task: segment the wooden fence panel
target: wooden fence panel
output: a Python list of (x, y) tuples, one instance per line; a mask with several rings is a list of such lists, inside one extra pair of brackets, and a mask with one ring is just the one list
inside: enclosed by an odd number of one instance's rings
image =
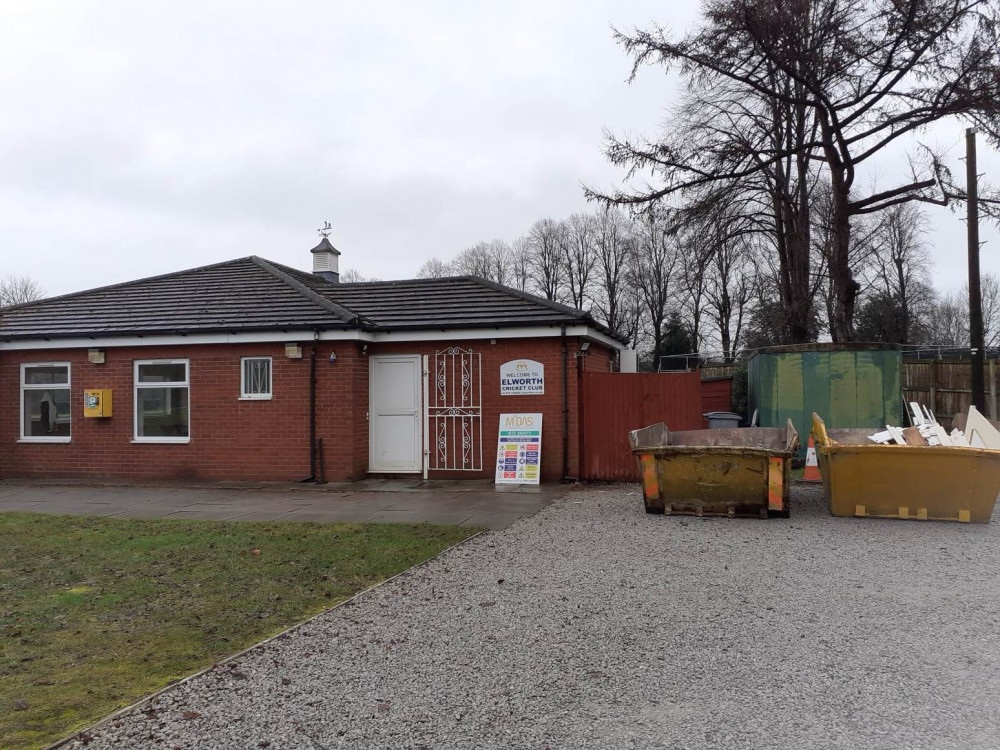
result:
[(729, 363), (725, 364), (715, 364), (703, 365), (699, 370), (702, 378), (706, 380), (711, 379), (725, 377), (730, 377), (734, 376), (740, 367), (740, 363)]
[(703, 428), (701, 378), (699, 372), (679, 373), (644, 373), (634, 374), (589, 372), (583, 374), (582, 391), (582, 477), (586, 479), (621, 481), (638, 481), (639, 472), (628, 442), (629, 431), (663, 421), (672, 430), (689, 430)]
[[(922, 360), (918, 361), (903, 361), (903, 399), (907, 403), (915, 401), (930, 408), (943, 426), (950, 429), (953, 416), (957, 413), (967, 412), (972, 399), (971, 384), (971, 362), (967, 360)], [(984, 366), (984, 377), (986, 388), (987, 415), (993, 419), (998, 419), (998, 392), (999, 388), (997, 360), (991, 360)]]

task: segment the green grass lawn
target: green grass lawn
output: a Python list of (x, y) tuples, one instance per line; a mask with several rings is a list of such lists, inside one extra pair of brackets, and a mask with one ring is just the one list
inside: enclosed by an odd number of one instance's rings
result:
[(435, 554), (474, 533), (474, 529), (417, 524), (338, 524), (133, 520), (12, 513), (0, 514), (0, 748), (25, 748), (45, 745), (231, 653), (247, 647)]

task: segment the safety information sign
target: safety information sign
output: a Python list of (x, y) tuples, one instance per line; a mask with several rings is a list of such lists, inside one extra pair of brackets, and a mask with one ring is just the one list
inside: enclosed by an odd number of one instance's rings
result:
[(500, 419), (495, 484), (538, 484), (540, 480), (540, 467), (542, 424), (542, 413), (531, 414), (501, 414)]

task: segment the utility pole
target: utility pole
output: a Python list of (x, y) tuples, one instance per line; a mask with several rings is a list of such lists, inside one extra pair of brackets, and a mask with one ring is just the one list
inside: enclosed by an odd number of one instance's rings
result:
[(967, 128), (966, 133), (967, 159), (967, 210), (969, 285), (971, 371), (972, 402), (981, 413), (986, 414), (984, 371), (985, 362), (983, 322), (979, 258), (980, 254), (978, 215), (978, 178), (976, 158), (976, 128)]

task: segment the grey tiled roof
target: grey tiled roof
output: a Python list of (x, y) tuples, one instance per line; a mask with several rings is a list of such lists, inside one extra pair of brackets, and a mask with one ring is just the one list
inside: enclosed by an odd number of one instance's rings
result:
[(359, 283), (332, 283), (320, 277), (253, 256), (221, 263), (0, 309), (0, 340), (40, 339), (316, 329), (320, 330), (357, 329), (377, 331), (491, 328), (532, 325), (585, 324), (606, 332), (588, 314), (474, 277)]

